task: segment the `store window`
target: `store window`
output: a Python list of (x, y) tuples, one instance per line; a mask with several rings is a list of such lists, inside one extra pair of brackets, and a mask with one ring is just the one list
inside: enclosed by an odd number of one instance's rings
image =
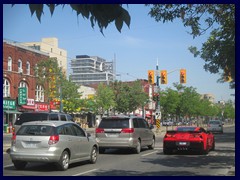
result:
[(23, 73), (22, 64), (22, 60), (20, 58), (18, 61), (18, 71), (19, 73)]
[(26, 66), (26, 74), (29, 75), (30, 75), (30, 65), (29, 61), (27, 61)]
[(41, 85), (37, 85), (36, 87), (35, 94), (35, 100), (39, 102), (44, 102), (44, 89)]
[(8, 60), (8, 71), (12, 71), (12, 59), (9, 55)]

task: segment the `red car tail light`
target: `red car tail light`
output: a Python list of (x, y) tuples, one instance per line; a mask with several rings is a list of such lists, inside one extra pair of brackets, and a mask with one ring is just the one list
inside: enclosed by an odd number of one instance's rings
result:
[(163, 137), (166, 138), (171, 138), (169, 137), (174, 138), (175, 136), (175, 134), (167, 134)]
[(120, 131), (123, 133), (133, 133), (134, 132), (134, 128), (125, 128)]
[(104, 133), (104, 129), (102, 128), (96, 128), (95, 133)]
[(59, 135), (52, 135), (54, 136), (50, 136), (48, 143), (50, 145), (56, 144), (59, 140)]
[(203, 138), (201, 134), (192, 134), (191, 133), (190, 138)]

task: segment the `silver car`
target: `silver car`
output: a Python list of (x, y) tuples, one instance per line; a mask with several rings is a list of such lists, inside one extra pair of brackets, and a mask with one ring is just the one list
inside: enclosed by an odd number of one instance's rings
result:
[(56, 163), (60, 170), (67, 170), (70, 164), (76, 162), (88, 160), (92, 163), (96, 163), (98, 155), (98, 146), (94, 138), (93, 138), (80, 127), (76, 123), (68, 121), (36, 121), (32, 122), (23, 123), (21, 127), (13, 137), (12, 140), (12, 145), (10, 149), (10, 156), (13, 163), (16, 169), (24, 169), (28, 162), (39, 162)]
[(110, 117), (103, 117), (98, 127), (95, 132), (96, 134), (96, 140), (98, 143), (99, 147), (99, 151), (100, 153), (104, 153), (106, 149), (111, 148), (126, 148), (133, 149), (136, 153), (140, 153), (142, 146), (146, 146), (150, 149), (154, 149), (155, 145), (155, 135), (153, 131), (152, 130), (153, 126), (148, 124), (148, 122), (144, 119), (140, 117), (132, 116), (134, 117), (124, 116), (114, 116)]
[(207, 127), (207, 131), (214, 132), (224, 133), (223, 132), (223, 124), (221, 120), (210, 120), (208, 123)]

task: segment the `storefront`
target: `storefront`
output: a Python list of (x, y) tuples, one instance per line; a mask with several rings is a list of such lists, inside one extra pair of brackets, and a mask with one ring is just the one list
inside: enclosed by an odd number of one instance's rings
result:
[(21, 112), (19, 112), (16, 108), (16, 100), (14, 99), (3, 99), (3, 123), (4, 127), (9, 127), (9, 126), (14, 124), (16, 119), (19, 114), (21, 114)]

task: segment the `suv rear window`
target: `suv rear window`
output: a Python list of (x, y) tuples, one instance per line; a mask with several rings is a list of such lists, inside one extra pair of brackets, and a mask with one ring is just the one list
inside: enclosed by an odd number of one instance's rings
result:
[(129, 118), (120, 118), (122, 119), (116, 118), (113, 118), (109, 119), (102, 119), (99, 125), (99, 128), (128, 128), (129, 126)]
[(43, 113), (28, 113), (24, 114), (24, 113), (20, 115), (17, 119), (15, 123), (15, 125), (21, 125), (26, 122), (35, 121), (47, 120), (48, 118), (48, 114), (46, 113), (47, 114)]
[(42, 125), (24, 125), (26, 126), (22, 126), (17, 133), (17, 135), (28, 135), (35, 136), (33, 135), (38, 136), (48, 136), (53, 135), (54, 131), (54, 127), (50, 126)]

